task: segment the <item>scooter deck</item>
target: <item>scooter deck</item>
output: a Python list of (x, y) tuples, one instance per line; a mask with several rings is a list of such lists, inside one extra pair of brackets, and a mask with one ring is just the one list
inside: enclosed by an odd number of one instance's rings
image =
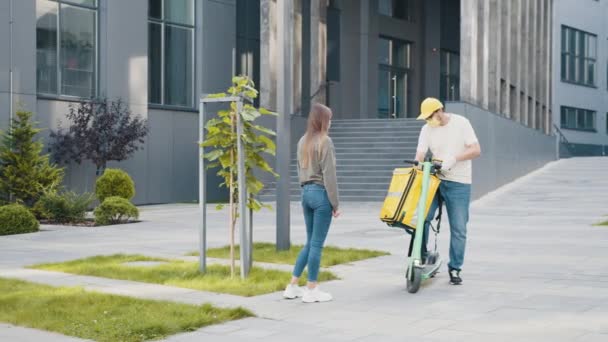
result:
[(440, 267), (442, 264), (442, 260), (438, 259), (434, 264), (424, 265), (422, 272), (423, 278), (430, 278), (434, 276), (438, 271)]

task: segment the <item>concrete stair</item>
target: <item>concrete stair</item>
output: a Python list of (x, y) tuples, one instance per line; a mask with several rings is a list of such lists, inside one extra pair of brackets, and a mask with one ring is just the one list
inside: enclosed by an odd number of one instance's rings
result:
[[(385, 197), (391, 178), (393, 169), (397, 167), (404, 167), (403, 159), (414, 159), (419, 132), (424, 122), (413, 119), (367, 119), (363, 120), (333, 120), (330, 135), (336, 148), (337, 170), (339, 194), (341, 201), (383, 201)], [(292, 201), (299, 201), (301, 191), (297, 175), (296, 151), (293, 152), (290, 175), (290, 191)], [(276, 182), (267, 185), (260, 195), (260, 200), (267, 202), (275, 201)]]

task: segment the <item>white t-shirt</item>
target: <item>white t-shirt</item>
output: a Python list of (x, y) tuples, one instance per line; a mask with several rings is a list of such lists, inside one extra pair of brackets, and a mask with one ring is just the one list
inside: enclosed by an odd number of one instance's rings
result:
[[(479, 142), (476, 135), (468, 119), (462, 116), (449, 113), (445, 113), (449, 116), (449, 120), (446, 125), (437, 127), (431, 127), (427, 124), (424, 125), (420, 133), (417, 152), (426, 153), (430, 148), (433, 158), (444, 160), (450, 157), (455, 157), (463, 153), (466, 147)], [(440, 177), (442, 179), (468, 184), (472, 183), (472, 164), (471, 160), (457, 162), (450, 170), (442, 170)]]

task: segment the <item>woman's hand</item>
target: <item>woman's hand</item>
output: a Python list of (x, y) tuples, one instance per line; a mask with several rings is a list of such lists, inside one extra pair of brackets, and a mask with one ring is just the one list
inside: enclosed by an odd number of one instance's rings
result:
[(338, 218), (341, 214), (342, 213), (338, 210), (334, 210), (333, 209), (332, 214), (334, 218)]

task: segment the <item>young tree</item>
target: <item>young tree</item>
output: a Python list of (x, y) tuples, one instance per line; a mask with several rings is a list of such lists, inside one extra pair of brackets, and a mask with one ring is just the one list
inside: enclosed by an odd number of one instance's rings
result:
[(44, 145), (34, 137), (43, 130), (35, 127), (37, 123), (32, 121), (32, 112), (18, 111), (12, 122), (12, 129), (2, 133), (2, 143), (0, 147), (0, 194), (3, 201), (17, 202), (31, 207), (44, 193), (56, 191), (63, 179), (64, 170), (51, 164), (48, 155), (41, 154)]
[[(262, 152), (275, 156), (276, 146), (272, 139), (267, 136), (275, 136), (274, 131), (254, 123), (256, 119), (262, 115), (277, 115), (263, 108), (257, 109), (248, 103), (244, 105), (241, 112), (237, 112), (236, 102), (231, 102), (229, 110), (219, 111), (216, 117), (207, 121), (205, 128), (207, 132), (206, 139), (201, 146), (209, 148), (203, 157), (210, 161), (206, 169), (219, 168), (217, 174), (225, 180), (220, 186), (226, 186), (229, 190), (230, 219), (229, 223), (230, 241), (231, 276), (234, 277), (235, 267), (234, 244), (235, 227), (238, 216), (238, 185), (237, 178), (241, 176), (238, 172), (237, 157), (237, 137), (236, 130), (237, 114), (241, 118), (243, 125), (243, 144), (245, 151), (246, 186), (249, 196), (247, 206), (252, 210), (257, 211), (264, 207), (269, 207), (256, 200), (254, 196), (263, 189), (264, 185), (255, 175), (253, 171), (257, 168), (270, 173), (277, 177), (277, 175), (263, 157)], [(239, 76), (232, 79), (233, 86), (228, 89), (228, 94), (224, 93), (210, 95), (210, 97), (242, 96), (252, 100), (258, 97), (258, 92), (254, 87), (253, 82), (245, 76)]]
[(132, 114), (128, 107), (122, 100), (113, 101), (103, 98), (80, 103), (76, 106), (71, 105), (66, 117), (72, 123), (66, 131), (60, 126), (57, 132), (51, 132), (53, 157), (57, 162), (64, 163), (73, 161), (79, 164), (84, 160), (91, 160), (96, 166), (96, 175), (101, 175), (109, 161), (122, 161), (128, 159), (136, 151), (141, 149), (149, 130), (147, 124), (147, 120)]

